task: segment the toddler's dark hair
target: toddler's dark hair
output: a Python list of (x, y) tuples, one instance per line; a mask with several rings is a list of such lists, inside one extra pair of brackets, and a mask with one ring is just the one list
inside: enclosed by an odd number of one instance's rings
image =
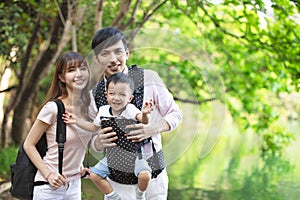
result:
[(134, 82), (132, 78), (131, 78), (127, 75), (121, 72), (117, 72), (119, 73), (116, 73), (110, 76), (107, 81), (106, 88), (107, 90), (108, 88), (108, 87), (111, 82), (115, 84), (118, 83), (125, 83), (129, 85), (129, 89), (130, 87), (132, 94), (134, 91)]

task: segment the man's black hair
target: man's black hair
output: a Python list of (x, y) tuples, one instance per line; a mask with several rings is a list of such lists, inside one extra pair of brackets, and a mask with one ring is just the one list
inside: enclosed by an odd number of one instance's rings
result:
[(113, 27), (107, 27), (97, 31), (92, 41), (92, 49), (93, 49), (95, 54), (99, 54), (102, 49), (109, 47), (115, 44), (121, 40), (123, 44), (125, 49), (127, 49), (127, 44), (126, 39), (122, 31), (117, 28)]
[(128, 84), (130, 89), (131, 89), (132, 95), (134, 91), (134, 82), (132, 78), (131, 78), (127, 75), (121, 72), (117, 72), (119, 73), (116, 73), (112, 75), (107, 79), (106, 88), (107, 90), (108, 88), (108, 87), (111, 82), (115, 84), (118, 83), (124, 83)]

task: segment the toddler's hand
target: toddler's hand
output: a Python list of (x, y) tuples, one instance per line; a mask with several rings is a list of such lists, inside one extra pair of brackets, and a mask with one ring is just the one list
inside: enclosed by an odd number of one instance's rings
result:
[(145, 114), (150, 114), (153, 110), (153, 100), (151, 99), (150, 101), (146, 101), (142, 108), (142, 113)]
[(66, 124), (76, 124), (76, 120), (74, 115), (70, 113), (66, 112), (65, 112), (62, 117), (62, 118)]

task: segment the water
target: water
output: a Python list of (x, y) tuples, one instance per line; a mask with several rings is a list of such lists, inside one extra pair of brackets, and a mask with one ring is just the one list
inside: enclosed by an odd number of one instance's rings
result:
[[(216, 122), (214, 116), (205, 114), (201, 115), (190, 113), (186, 113), (187, 116), (193, 116), (194, 122), (186, 117), (182, 125), (174, 133), (164, 133), (164, 149), (166, 152), (167, 168), (169, 176), (169, 200), (277, 200), (298, 200), (300, 197), (300, 170), (297, 166), (300, 160), (298, 153), (300, 149), (299, 143), (300, 139), (296, 131), (300, 129), (300, 122), (291, 121), (286, 123), (287, 129), (294, 133), (296, 137), (296, 141), (287, 148), (282, 157), (263, 157), (259, 155), (259, 137), (253, 133), (240, 133), (230, 118), (219, 115), (220, 119)], [(83, 199), (92, 200), (99, 200), (103, 199), (101, 192), (88, 180), (83, 180)], [(216, 129), (220, 132), (216, 135), (211, 135), (215, 143), (211, 151), (206, 149), (207, 154), (201, 155), (204, 147), (208, 148), (204, 143), (210, 135), (210, 131), (211, 127), (221, 127), (215, 123), (223, 123), (222, 129)], [(188, 111), (192, 109), (184, 109)]]
[[(221, 137), (214, 149), (208, 156), (203, 159), (191, 159), (191, 155), (195, 155), (197, 151), (197, 147), (192, 146), (190, 150), (171, 166), (169, 168), (170, 185), (169, 196), (170, 200), (184, 199), (189, 200), (195, 199), (196, 200), (233, 200), (237, 199), (242, 200), (298, 200), (300, 197), (300, 172), (296, 165), (299, 163), (299, 136), (296, 135), (296, 141), (288, 148), (282, 157), (260, 157), (258, 147), (259, 138), (254, 134), (240, 134), (233, 125), (228, 123), (225, 127)], [(296, 134), (299, 129), (300, 127), (300, 122), (289, 122), (286, 127), (292, 132)]]

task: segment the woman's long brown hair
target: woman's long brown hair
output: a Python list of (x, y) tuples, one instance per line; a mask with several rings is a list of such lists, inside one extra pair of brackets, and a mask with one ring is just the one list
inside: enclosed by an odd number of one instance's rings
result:
[[(47, 102), (57, 100), (55, 99), (67, 97), (69, 95), (65, 83), (61, 81), (59, 77), (62, 76), (64, 77), (67, 69), (70, 66), (80, 67), (83, 64), (89, 68), (87, 62), (83, 56), (79, 53), (75, 52), (64, 52), (58, 59), (56, 63), (56, 66), (55, 71), (52, 80), (51, 84), (50, 89), (49, 89), (45, 99), (42, 104), (39, 110), (44, 106)], [(81, 104), (80, 105), (80, 110), (83, 117), (88, 118), (88, 107), (91, 101), (89, 91), (89, 82), (86, 87), (82, 90), (80, 100)], [(89, 72), (90, 74), (90, 69)]]

